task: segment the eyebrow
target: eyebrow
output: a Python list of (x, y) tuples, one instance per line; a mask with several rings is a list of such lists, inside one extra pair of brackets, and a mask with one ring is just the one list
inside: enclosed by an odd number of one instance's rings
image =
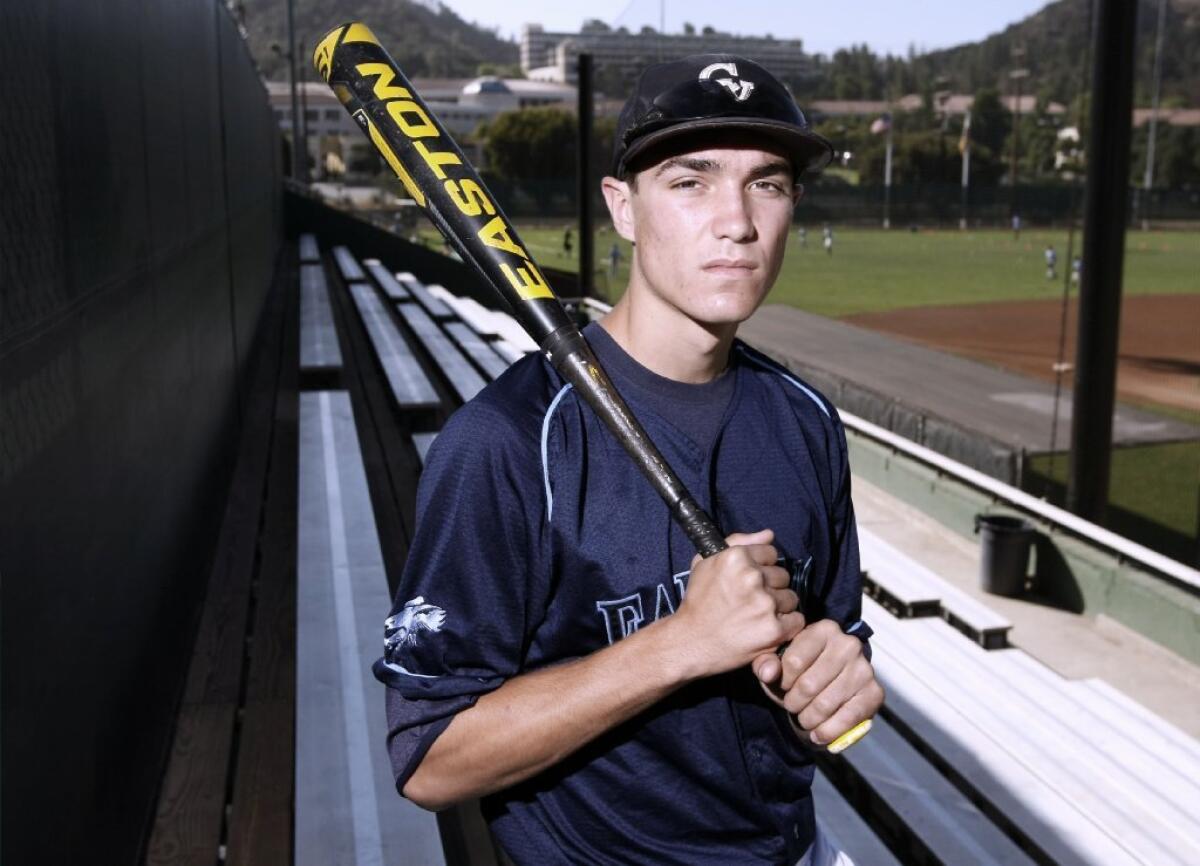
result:
[[(656, 178), (673, 168), (681, 168), (698, 172), (706, 172), (719, 171), (722, 166), (718, 161), (712, 159), (683, 156), (677, 156), (668, 159), (658, 166), (654, 174)], [(760, 165), (750, 171), (749, 177), (751, 181), (782, 174), (792, 175), (792, 166), (784, 160), (774, 160)]]
[(676, 156), (666, 160), (656, 169), (654, 177), (658, 177), (672, 168), (684, 168), (699, 172), (706, 172), (720, 169), (720, 163), (715, 160), (710, 159), (682, 156)]

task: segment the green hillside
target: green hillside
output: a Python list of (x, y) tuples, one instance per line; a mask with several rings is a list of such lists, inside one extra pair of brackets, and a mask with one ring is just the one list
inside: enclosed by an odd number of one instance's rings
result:
[[(352, 20), (360, 20), (368, 24), (407, 74), (414, 76), (443, 77), (473, 77), (482, 65), (514, 65), (519, 61), (517, 44), (499, 38), (495, 33), (465, 21), (449, 8), (435, 2), (424, 3), (405, 0), (294, 0), (296, 39), (310, 54), (317, 41), (334, 26)], [(287, 40), (286, 0), (243, 0), (234, 11), (242, 16), (249, 46), (266, 79), (286, 77), (286, 64), (282, 57), (271, 49), (272, 43), (286, 48)]]

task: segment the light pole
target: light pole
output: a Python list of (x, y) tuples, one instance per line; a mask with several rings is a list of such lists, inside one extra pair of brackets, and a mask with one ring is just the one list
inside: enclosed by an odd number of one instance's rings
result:
[(298, 180), (302, 179), (299, 156), (298, 137), (299, 110), (297, 90), (295, 48), (294, 15), (294, 0), (287, 0), (286, 4), (288, 36), (288, 42), (286, 55), (289, 66), (290, 89), (292, 120), (292, 178)]
[(968, 108), (965, 115), (962, 133), (959, 144), (959, 148), (962, 158), (961, 185), (961, 206), (960, 229), (965, 230), (968, 226), (968, 209), (970, 166), (970, 145), (971, 109)]
[(1166, 0), (1160, 0), (1158, 14), (1153, 79), (1152, 108), (1149, 123), (1145, 170), (1143, 181), (1143, 194), (1139, 209), (1141, 216), (1142, 230), (1149, 230), (1149, 221), (1145, 214), (1145, 210), (1153, 185), (1156, 141), (1157, 119), (1160, 97), (1162, 70), (1162, 53), (1166, 4)]
[(300, 152), (302, 158), (299, 177), (302, 182), (307, 184), (310, 180), (309, 171), (309, 140), (308, 117), (306, 86), (306, 76), (307, 64), (303, 61), (306, 56), (304, 43), (302, 40), (299, 44), (299, 56), (302, 61), (300, 67), (300, 81), (299, 85), (301, 105), (300, 107), (301, 113), (300, 139), (301, 143)]
[[(1020, 126), (1021, 112), (1022, 81), (1030, 75), (1028, 68), (1019, 68), (1011, 70), (1008, 77), (1015, 82), (1014, 118), (1012, 134), (1013, 144), (1012, 148), (1010, 177), (1011, 187), (1011, 212), (1010, 216), (1015, 218), (1019, 215), (1018, 196), (1018, 171)], [(1024, 49), (1017, 48), (1012, 51), (1015, 59), (1024, 54)]]

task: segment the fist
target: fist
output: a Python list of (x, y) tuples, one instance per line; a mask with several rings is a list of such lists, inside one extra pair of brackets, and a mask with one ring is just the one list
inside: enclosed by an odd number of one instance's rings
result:
[(695, 558), (685, 597), (676, 615), (668, 620), (676, 629), (695, 664), (692, 674), (697, 677), (713, 675), (748, 664), (759, 655), (769, 653), (798, 634), (804, 625), (803, 616), (797, 610), (799, 599), (789, 587), (790, 575), (776, 564), (778, 556), (770, 529), (751, 534), (734, 534), (727, 538), (729, 548), (707, 559)]
[(864, 655), (863, 644), (858, 638), (843, 633), (837, 622), (826, 619), (807, 625), (781, 653), (760, 654), (751, 664), (768, 697), (795, 717), (797, 723), (814, 746), (825, 746), (862, 721), (875, 715), (884, 700), (884, 690), (875, 678), (873, 668)]

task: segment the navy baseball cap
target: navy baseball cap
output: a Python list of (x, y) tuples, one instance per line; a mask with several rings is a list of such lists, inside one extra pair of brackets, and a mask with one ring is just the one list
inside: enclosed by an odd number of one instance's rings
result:
[(613, 175), (622, 179), (637, 157), (651, 147), (672, 138), (702, 130), (743, 130), (775, 139), (790, 154), (797, 173), (821, 171), (832, 159), (834, 149), (827, 140), (813, 132), (799, 107), (784, 86), (758, 63), (730, 54), (701, 54), (650, 66), (644, 70), (618, 119), (614, 146)]

